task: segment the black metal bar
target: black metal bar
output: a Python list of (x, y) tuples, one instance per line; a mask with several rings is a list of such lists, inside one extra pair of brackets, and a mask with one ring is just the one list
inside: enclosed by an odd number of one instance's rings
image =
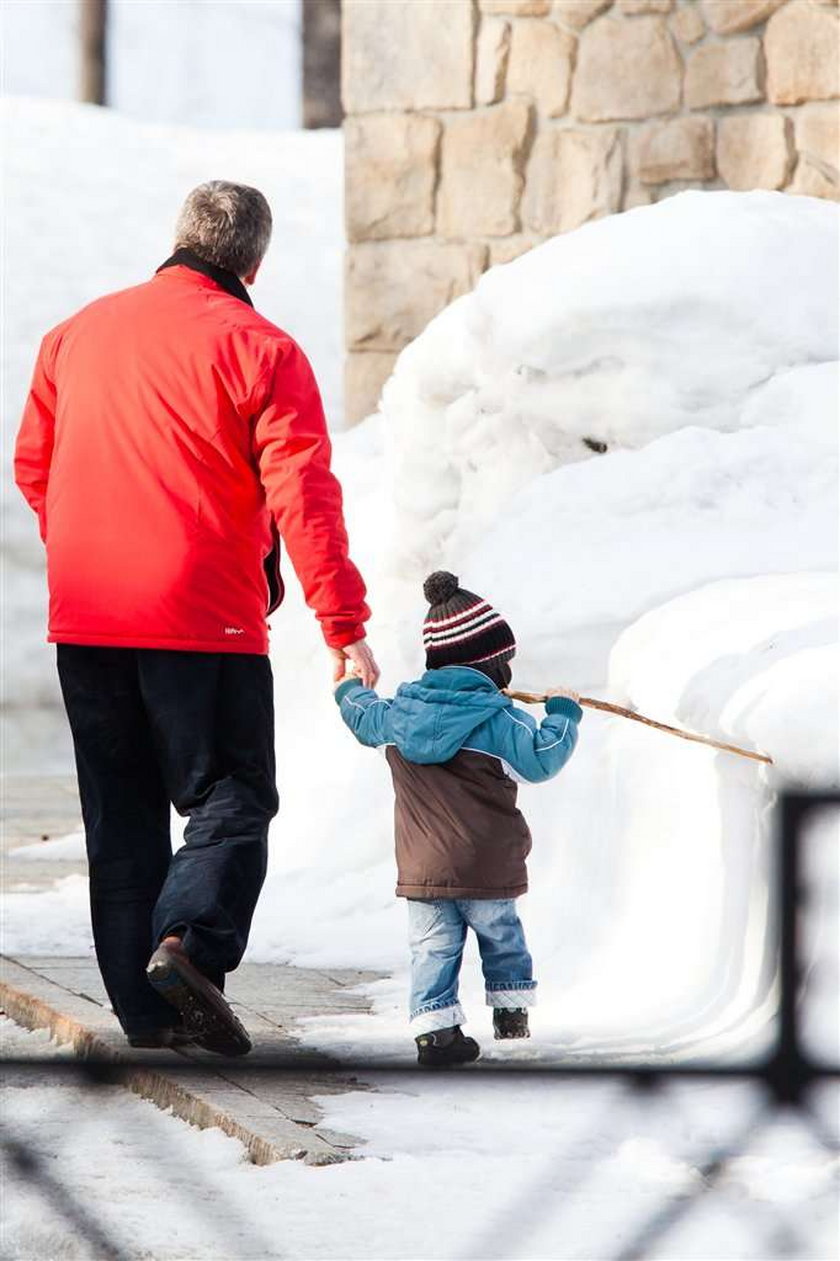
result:
[(730, 1160), (744, 1151), (750, 1139), (761, 1129), (767, 1118), (766, 1107), (758, 1118), (752, 1117), (735, 1138), (717, 1148), (697, 1169), (703, 1181), (688, 1194), (670, 1200), (615, 1254), (615, 1261), (643, 1261), (650, 1256), (652, 1247), (691, 1210), (700, 1198), (713, 1190), (728, 1166)]
[(840, 791), (827, 790), (820, 792), (787, 792), (782, 795), (778, 807), (776, 898), (779, 926), (780, 996), (776, 1047), (766, 1065), (765, 1079), (779, 1104), (799, 1104), (806, 1089), (814, 1080), (830, 1075), (803, 1050), (799, 1020), (800, 985), (802, 974), (799, 949), (799, 908), (802, 894), (801, 878), (802, 831), (811, 813), (828, 806), (840, 806)]
[[(462, 1066), (422, 1069), (413, 1061), (348, 1058), (318, 1066), (290, 1059), (276, 1058), (230, 1062), (156, 1058), (116, 1063), (110, 1060), (89, 1058), (84, 1060), (16, 1056), (0, 1058), (0, 1071), (45, 1070), (58, 1074), (83, 1077), (93, 1084), (124, 1084), (133, 1076), (152, 1071), (170, 1074), (186, 1073), (218, 1077), (223, 1070), (227, 1079), (236, 1082), (236, 1074), (280, 1073), (310, 1077), (316, 1073), (325, 1077), (410, 1075), (427, 1080), (453, 1073), (465, 1081), (480, 1077), (517, 1077), (550, 1076), (585, 1079), (627, 1079), (631, 1085), (640, 1089), (654, 1089), (673, 1079), (685, 1079), (702, 1081), (729, 1080), (767, 1082), (774, 1059), (742, 1065), (621, 1063), (577, 1064), (531, 1061), (519, 1064), (498, 1060), (479, 1061), (466, 1069)], [(809, 1062), (809, 1080), (840, 1080), (840, 1066)]]
[(118, 1245), (91, 1214), (70, 1194), (62, 1183), (55, 1179), (40, 1156), (31, 1148), (12, 1138), (1, 1137), (0, 1147), (18, 1173), (29, 1182), (35, 1184), (55, 1211), (76, 1229), (79, 1233), (93, 1248), (97, 1261), (127, 1261), (128, 1254)]

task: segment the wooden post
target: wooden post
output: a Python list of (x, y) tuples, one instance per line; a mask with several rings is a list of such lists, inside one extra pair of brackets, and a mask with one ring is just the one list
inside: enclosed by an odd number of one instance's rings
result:
[(340, 83), (341, 33), (341, 0), (302, 0), (302, 25), (303, 63), (302, 83), (303, 127), (309, 129), (340, 126), (343, 118)]
[(107, 0), (80, 0), (80, 46), (81, 58), (80, 91), (81, 101), (104, 106), (107, 102), (107, 79), (106, 75), (107, 57)]

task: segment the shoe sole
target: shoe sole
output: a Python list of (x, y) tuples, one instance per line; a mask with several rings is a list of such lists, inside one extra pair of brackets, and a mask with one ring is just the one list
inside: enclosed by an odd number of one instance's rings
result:
[(426, 1068), (444, 1068), (461, 1067), (474, 1062), (480, 1058), (480, 1047), (475, 1052), (464, 1058), (454, 1059), (446, 1059), (442, 1058), (428, 1059), (422, 1058), (418, 1055), (418, 1066)]
[(185, 1033), (179, 1033), (170, 1037), (151, 1035), (127, 1036), (127, 1041), (132, 1048), (139, 1049), (159, 1049), (178, 1050), (195, 1044), (193, 1037)]
[(216, 1054), (227, 1056), (241, 1056), (248, 1053), (252, 1046), (249, 1036), (220, 991), (184, 957), (162, 945), (154, 953), (147, 968), (147, 976), (150, 983), (161, 996), (181, 1013), (185, 1030), (197, 1045)]
[(529, 1038), (531, 1035), (529, 1030), (523, 1033), (504, 1033), (494, 1032), (494, 1040), (521, 1040)]

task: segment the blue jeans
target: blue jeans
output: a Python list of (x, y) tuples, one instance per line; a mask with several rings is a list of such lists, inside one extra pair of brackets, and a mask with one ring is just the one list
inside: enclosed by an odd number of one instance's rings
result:
[(532, 974), (532, 961), (513, 899), (444, 899), (424, 900), (408, 899), (410, 949), (412, 957), (410, 1015), (413, 1033), (420, 1034), (461, 1024), (465, 1018), (458, 997), (459, 976), (468, 926), (472, 928), (477, 938), (485, 983), (487, 1006), (514, 1009), (534, 1004), (536, 983)]

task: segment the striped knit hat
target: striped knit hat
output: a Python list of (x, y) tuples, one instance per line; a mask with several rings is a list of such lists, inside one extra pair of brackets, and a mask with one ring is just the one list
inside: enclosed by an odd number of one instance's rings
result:
[(486, 601), (459, 586), (459, 579), (451, 573), (439, 570), (426, 579), (423, 589), (430, 606), (423, 628), (423, 639), (426, 652), (426, 667), (431, 669), (452, 665), (496, 666), (512, 660), (516, 650), (516, 642), (510, 626)]

